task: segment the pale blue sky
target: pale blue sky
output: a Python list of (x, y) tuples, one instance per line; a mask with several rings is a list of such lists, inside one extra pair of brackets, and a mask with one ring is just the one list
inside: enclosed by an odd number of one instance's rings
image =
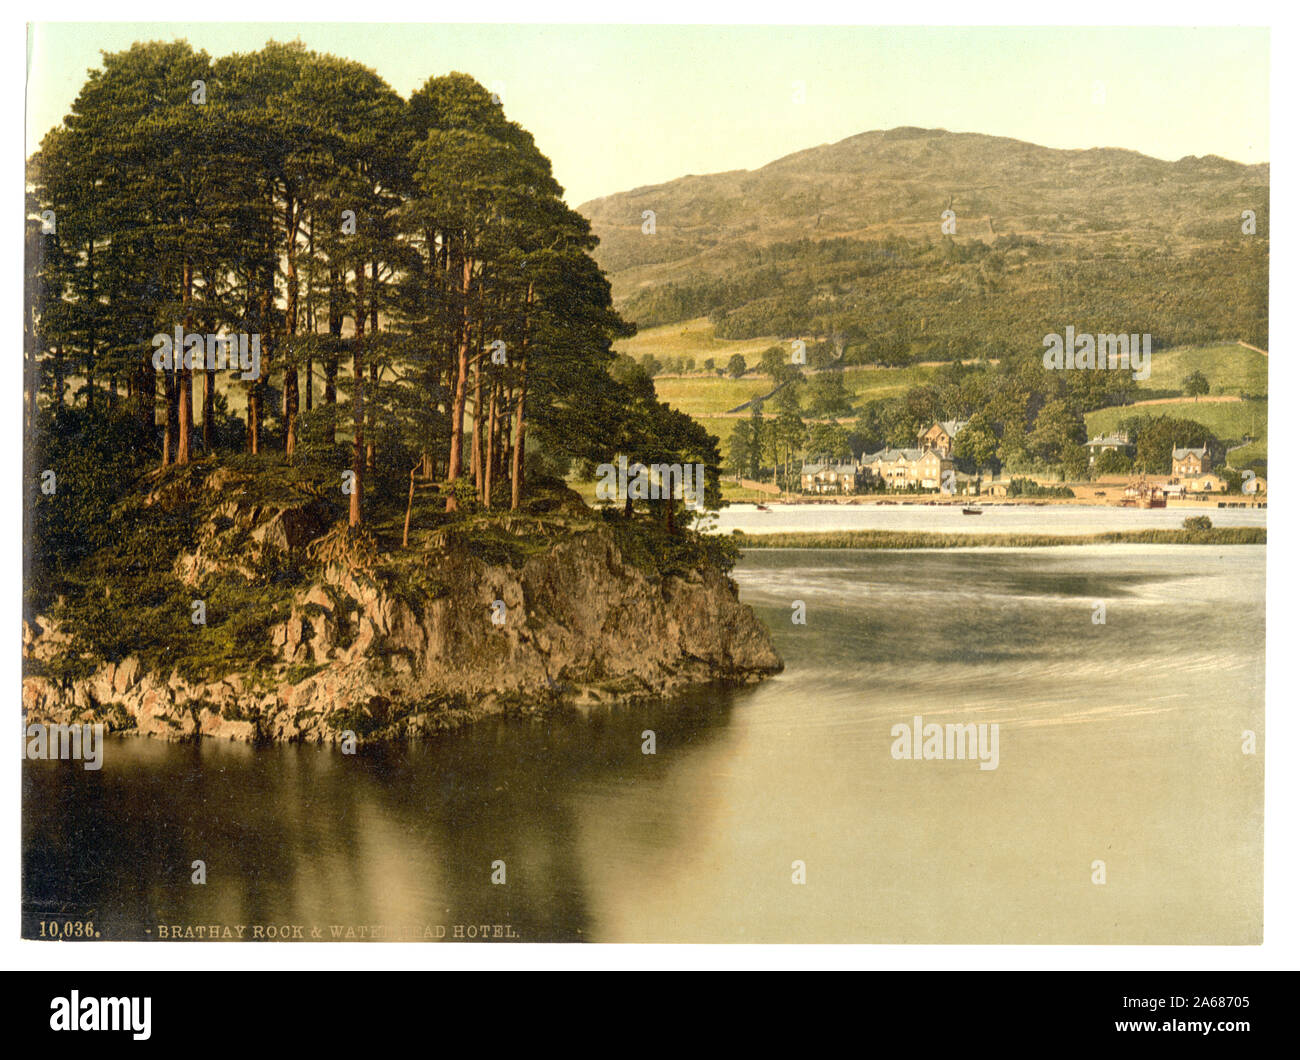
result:
[[(269, 39), (301, 39), (311, 48), (343, 55), (373, 67), (404, 97), (435, 74), (463, 70), (500, 93), (509, 116), (531, 130), (572, 203), (689, 174), (755, 168), (783, 155), (873, 129), (910, 125), (996, 134), (1061, 148), (1122, 147), (1166, 159), (1213, 153), (1242, 162), (1269, 161), (1268, 32), (1261, 29), (1078, 29), (629, 26), (138, 23), (48, 23), (31, 26), (29, 47), (28, 150), (64, 115), (101, 51), (126, 49), (134, 40), (184, 38), (215, 56), (258, 48)], [(805, 102), (795, 103), (795, 81), (804, 82)]]

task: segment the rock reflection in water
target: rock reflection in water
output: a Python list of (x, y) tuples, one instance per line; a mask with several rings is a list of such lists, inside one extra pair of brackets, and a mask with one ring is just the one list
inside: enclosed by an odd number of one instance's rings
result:
[[(707, 688), (668, 703), (616, 708), (581, 718), (493, 721), (428, 742), (364, 748), (355, 756), (316, 746), (253, 747), (232, 743), (169, 744), (136, 737), (110, 740), (101, 772), (88, 772), (61, 762), (27, 762), (24, 769), (24, 848), (25, 926), (49, 916), (93, 918), (104, 938), (157, 938), (159, 925), (250, 925), (304, 925), (330, 937), (332, 925), (418, 938), (441, 925), (451, 940), (456, 925), (509, 925), (513, 936), (535, 942), (591, 939), (591, 912), (575, 817), (575, 796), (590, 788), (635, 786), (655, 809), (612, 824), (667, 860), (693, 830), (707, 827), (707, 801), (696, 790), (708, 773), (682, 768), (724, 739), (736, 691)], [(206, 863), (206, 885), (190, 882), (195, 859)], [(644, 730), (654, 731), (657, 754), (642, 754)], [(505, 863), (505, 886), (490, 883), (497, 860)]]

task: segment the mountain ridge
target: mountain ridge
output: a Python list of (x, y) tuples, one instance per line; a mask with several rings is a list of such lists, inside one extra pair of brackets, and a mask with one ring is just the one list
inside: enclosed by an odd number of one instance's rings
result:
[[(869, 130), (835, 141), (831, 141), (790, 152), (753, 169), (739, 168), (708, 173), (688, 173), (667, 181), (636, 186), (589, 199), (575, 208), (590, 217), (590, 210), (610, 201), (671, 186), (687, 180), (702, 180), (760, 173), (796, 159), (877, 136), (885, 141), (916, 138), (967, 137), (989, 142), (1021, 146), (1052, 154), (1082, 156), (1107, 155), (1125, 156), (1163, 166), (1178, 166), (1213, 163), (1240, 170), (1268, 173), (1271, 163), (1241, 163), (1213, 153), (1205, 155), (1185, 155), (1175, 160), (1161, 159), (1130, 148), (1098, 145), (1086, 148), (1054, 148), (1015, 138), (986, 133), (956, 132), (941, 128), (928, 129), (904, 126), (886, 130)], [(916, 137), (899, 137), (891, 134), (914, 132)]]
[[(869, 131), (788, 154), (755, 169), (685, 176), (588, 201), (579, 207), (601, 242), (594, 255), (610, 279), (619, 310), (643, 327), (708, 315), (721, 325), (718, 336), (815, 334), (811, 306), (825, 325), (858, 312), (884, 286), (894, 284), (916, 304), (951, 301), (939, 288), (956, 284), (969, 296), (995, 303), (1041, 285), (1038, 273), (1045, 264), (1118, 262), (1108, 302), (1123, 301), (1126, 288), (1145, 305), (1158, 305), (1193, 277), (1227, 275), (1241, 281), (1230, 295), (1244, 306), (1231, 318), (1207, 322), (1203, 304), (1187, 304), (1177, 321), (1152, 321), (1181, 340), (1260, 336), (1266, 298), (1270, 163), (1239, 163), (1210, 154), (1165, 161), (1127, 148), (1051, 148), (1007, 137), (905, 126)], [(1132, 276), (1150, 261), (1159, 263), (1150, 282)], [(1254, 218), (1255, 233), (1244, 231), (1245, 210)], [(1080, 303), (1079, 314), (1092, 315), (1101, 307)], [(1063, 293), (1060, 310), (1075, 312)], [(836, 239), (844, 246), (810, 248)]]

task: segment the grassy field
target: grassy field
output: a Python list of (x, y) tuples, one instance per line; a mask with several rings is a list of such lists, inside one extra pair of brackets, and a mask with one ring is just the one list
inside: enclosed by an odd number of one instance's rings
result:
[[(1198, 370), (1208, 379), (1211, 395), (1264, 396), (1268, 391), (1268, 359), (1264, 355), (1232, 343), (1157, 351), (1152, 355), (1151, 378), (1138, 384), (1144, 398), (1170, 398), (1183, 396), (1183, 379)], [(773, 336), (740, 341), (716, 339), (706, 318), (697, 318), (684, 323), (652, 328), (615, 346), (618, 350), (637, 357), (649, 353), (660, 358), (694, 356), (698, 371), (704, 360), (711, 357), (720, 369), (734, 353), (742, 353), (751, 369), (764, 351), (774, 345), (789, 345)], [(752, 375), (736, 380), (702, 374), (689, 376), (669, 376), (656, 380), (660, 397), (690, 415), (705, 416), (729, 409), (771, 387), (767, 376)], [(909, 388), (927, 382), (935, 372), (933, 365), (884, 368), (853, 366), (845, 369), (844, 382), (856, 405), (872, 399), (900, 396)]]
[[(772, 379), (765, 375), (748, 375), (738, 380), (697, 375), (693, 376), (662, 376), (655, 379), (656, 392), (659, 398), (691, 416), (701, 418), (725, 412), (756, 396), (768, 393), (773, 387)], [(855, 407), (872, 400), (901, 397), (909, 388), (927, 383), (936, 371), (934, 367), (911, 366), (899, 368), (880, 368), (853, 366), (844, 370), (843, 380)]]
[[(1237, 442), (1249, 434), (1255, 440), (1232, 454), (1232, 465), (1267, 470), (1268, 357), (1235, 344), (1210, 345), (1153, 352), (1150, 379), (1139, 383), (1138, 400), (1174, 399), (1183, 396), (1182, 381), (1194, 371), (1200, 371), (1209, 381), (1211, 396), (1245, 396), (1248, 400), (1237, 402), (1196, 402), (1190, 400), (1098, 410), (1085, 416), (1089, 437), (1113, 429), (1121, 419), (1140, 414), (1176, 416), (1202, 423), (1222, 439)], [(735, 378), (701, 375), (661, 376), (654, 381), (659, 398), (689, 414), (719, 438), (725, 453), (736, 419), (722, 414), (771, 390), (772, 382), (765, 374)], [(773, 336), (736, 342), (716, 339), (706, 317), (649, 330), (619, 345), (619, 349), (637, 356), (649, 352), (659, 357), (694, 356), (698, 366), (709, 356), (721, 367), (733, 353), (741, 352), (752, 367), (764, 350), (781, 342)], [(901, 397), (910, 388), (930, 381), (937, 369), (933, 366), (911, 366), (899, 368), (848, 367), (842, 377), (856, 409), (869, 401)]]
[(713, 358), (718, 368), (724, 367), (728, 359), (736, 353), (742, 354), (750, 366), (757, 364), (762, 352), (772, 346), (781, 344), (781, 340), (775, 336), (741, 340), (723, 340), (714, 337), (714, 329), (705, 316), (688, 321), (646, 329), (630, 339), (615, 343), (615, 351), (637, 357), (650, 352), (658, 358), (689, 356), (695, 358), (698, 366), (707, 358)]
[(1245, 396), (1260, 396), (1268, 394), (1268, 357), (1235, 344), (1186, 348), (1152, 352), (1151, 377), (1141, 384), (1143, 390), (1168, 392), (1169, 396), (1182, 395), (1182, 380), (1194, 371), (1200, 371), (1209, 382), (1211, 394), (1237, 394)]
[[(790, 341), (771, 336), (742, 340), (722, 340), (714, 337), (714, 327), (702, 316), (686, 322), (647, 329), (632, 338), (615, 344), (616, 351), (638, 358), (649, 353), (660, 359), (692, 356), (701, 374), (683, 377), (669, 376), (655, 380), (660, 397), (691, 415), (705, 414), (730, 408), (751, 397), (771, 389), (771, 379), (765, 375), (749, 375), (739, 380), (702, 374), (703, 360), (713, 358), (716, 368), (724, 368), (731, 356), (740, 352), (751, 369), (757, 366), (762, 353), (775, 345), (790, 350)], [(854, 365), (845, 370), (844, 382), (856, 401), (900, 395), (910, 387), (926, 381), (934, 372), (934, 367), (877, 368)], [(713, 397), (713, 391), (726, 392), (727, 398)]]
[[(1267, 466), (1268, 404), (1267, 399), (1225, 403), (1207, 403), (1188, 400), (1148, 406), (1122, 406), (1099, 410), (1086, 414), (1085, 419), (1090, 437), (1114, 429), (1120, 420), (1137, 415), (1161, 415), (1192, 420), (1204, 425), (1220, 439), (1236, 442), (1249, 434), (1254, 439), (1250, 445), (1231, 454), (1232, 465), (1239, 468)], [(1200, 444), (1191, 438), (1186, 445)]]
[(1234, 451), (1229, 455), (1233, 467), (1240, 469), (1250, 468), (1256, 470), (1260, 474), (1266, 474), (1268, 457), (1267, 452), (1267, 440), (1263, 439), (1252, 443)]
[(774, 386), (768, 376), (752, 376), (736, 380), (729, 378), (712, 379), (705, 377), (687, 377), (655, 378), (655, 387), (658, 398), (693, 417), (700, 418), (723, 413), (755, 397), (768, 393)]

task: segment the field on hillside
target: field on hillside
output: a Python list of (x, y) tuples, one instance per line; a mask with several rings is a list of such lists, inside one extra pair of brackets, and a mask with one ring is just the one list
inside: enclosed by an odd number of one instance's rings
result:
[[(1196, 370), (1207, 377), (1212, 395), (1262, 396), (1268, 393), (1268, 359), (1264, 355), (1236, 344), (1158, 350), (1153, 353), (1150, 378), (1137, 384), (1145, 399), (1182, 396), (1184, 379)], [(649, 329), (633, 338), (616, 344), (616, 349), (638, 357), (650, 353), (658, 358), (694, 356), (698, 370), (704, 359), (712, 357), (720, 368), (733, 353), (741, 352), (753, 368), (763, 351), (774, 345), (788, 346), (787, 342), (771, 337), (758, 340), (732, 341), (715, 338), (713, 328), (704, 317), (682, 324)], [(692, 414), (712, 412), (735, 404), (709, 396), (713, 390), (726, 389), (742, 401), (771, 387), (767, 376), (750, 374), (738, 380), (701, 373), (682, 377), (669, 374), (657, 380), (661, 398)], [(925, 364), (892, 369), (857, 365), (844, 369), (844, 383), (858, 401), (901, 394), (911, 387), (927, 382), (938, 366)]]
[(616, 342), (614, 347), (617, 352), (626, 353), (638, 359), (647, 352), (659, 358), (690, 356), (696, 359), (697, 368), (701, 366), (704, 359), (712, 357), (719, 368), (723, 368), (730, 357), (737, 353), (744, 355), (748, 366), (756, 365), (763, 351), (774, 345), (780, 345), (783, 341), (774, 336), (737, 340), (725, 340), (714, 337), (714, 329), (706, 317), (699, 317), (688, 321), (644, 329), (631, 338)]
[(656, 393), (659, 399), (696, 418), (724, 413), (757, 396), (767, 394), (774, 386), (768, 376), (745, 377), (741, 379), (697, 377), (655, 378)]
[(1268, 357), (1236, 344), (1153, 351), (1150, 378), (1141, 384), (1143, 390), (1183, 393), (1182, 381), (1194, 371), (1199, 371), (1210, 381), (1210, 394), (1239, 394), (1243, 396), (1260, 396), (1268, 394)]
[[(1233, 466), (1267, 470), (1267, 402), (1268, 382), (1268, 358), (1234, 343), (1156, 351), (1152, 355), (1151, 378), (1138, 384), (1137, 400), (1158, 400), (1160, 404), (1113, 407), (1086, 414), (1085, 420), (1090, 437), (1114, 428), (1120, 420), (1137, 415), (1167, 415), (1202, 422), (1220, 438), (1236, 441), (1250, 434), (1255, 440), (1232, 454)], [(773, 382), (765, 375), (749, 375), (738, 379), (698, 374), (659, 376), (655, 381), (658, 397), (694, 418), (719, 438), (725, 454), (737, 418), (721, 414), (771, 390)], [(777, 339), (731, 342), (715, 339), (708, 321), (701, 317), (685, 326), (675, 325), (651, 329), (618, 347), (634, 355), (693, 356), (698, 364), (711, 355), (719, 365), (734, 352), (744, 352), (750, 364)], [(856, 409), (871, 400), (901, 397), (911, 387), (927, 383), (938, 367), (916, 365), (900, 368), (848, 367), (842, 377)], [(1182, 381), (1194, 371), (1200, 371), (1208, 381), (1212, 397), (1245, 395), (1249, 400), (1231, 402), (1164, 400), (1183, 396)]]
[[(1251, 444), (1230, 454), (1232, 466), (1239, 468), (1252, 467), (1267, 469), (1268, 400), (1253, 400), (1225, 403), (1196, 402), (1189, 400), (1146, 406), (1123, 406), (1103, 409), (1087, 414), (1085, 419), (1090, 437), (1114, 429), (1119, 421), (1137, 415), (1161, 415), (1190, 420), (1203, 424), (1222, 440), (1236, 441), (1249, 434), (1254, 439)], [(1190, 446), (1200, 444), (1194, 438), (1185, 443)]]
[[(662, 376), (655, 379), (656, 392), (659, 398), (691, 416), (699, 418), (717, 415), (737, 407), (743, 402), (770, 392), (775, 384), (768, 375), (754, 374), (735, 380), (729, 377), (719, 378), (704, 375), (690, 376)], [(932, 367), (911, 366), (904, 368), (879, 368), (851, 367), (844, 371), (843, 380), (855, 407), (872, 400), (901, 397), (909, 388), (927, 383), (936, 370)]]

